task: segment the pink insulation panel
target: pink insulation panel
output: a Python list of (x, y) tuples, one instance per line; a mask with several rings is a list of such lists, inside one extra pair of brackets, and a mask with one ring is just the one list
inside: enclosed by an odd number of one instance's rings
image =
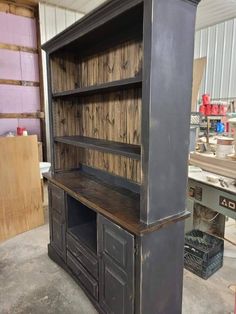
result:
[(40, 140), (41, 139), (40, 134), (40, 120), (38, 119), (19, 119), (18, 121), (18, 125), (27, 129), (29, 135), (33, 135), (34, 134), (38, 135), (38, 139)]
[[(39, 87), (22, 86), (6, 85), (0, 85), (0, 113), (14, 113), (35, 112), (40, 109), (40, 94)], [(16, 132), (16, 128), (19, 126), (24, 127), (28, 130), (29, 134), (36, 134), (40, 137), (40, 121), (36, 119), (0, 119), (0, 136), (5, 134), (10, 131)]]
[(38, 135), (38, 140), (42, 139), (41, 138), (40, 131), (40, 120), (38, 119), (1, 119), (0, 122), (0, 136), (4, 135), (10, 131), (15, 133), (16, 135), (16, 130), (18, 126), (21, 127), (25, 127), (27, 130), (29, 135), (34, 134)]
[(7, 132), (12, 131), (16, 133), (16, 129), (18, 125), (18, 120), (16, 119), (0, 119), (0, 136), (3, 135), (5, 135)]
[(33, 54), (33, 53), (13, 51), (4, 49), (0, 49), (0, 79), (7, 79), (16, 80), (31, 81), (38, 82), (39, 80), (38, 58), (38, 54)]
[(22, 86), (6, 85), (0, 85), (0, 113), (12, 113), (31, 112), (35, 112), (40, 109), (40, 94), (39, 87)]
[(21, 66), (21, 70), (22, 80), (38, 82), (39, 81), (39, 77), (38, 58), (38, 54), (36, 54), (25, 52), (20, 52)]
[[(38, 58), (38, 54), (4, 49), (0, 49), (0, 79), (39, 82)], [(37, 48), (37, 42), (36, 23), (35, 19), (15, 15), (6, 13), (0, 12), (0, 43), (20, 46), (32, 48)], [(0, 85), (0, 113), (14, 113), (35, 112), (40, 109), (40, 94), (39, 87), (22, 86), (12, 85)], [(40, 137), (40, 120), (36, 119), (0, 119), (0, 135), (3, 135), (10, 131), (16, 133), (16, 129), (18, 126), (26, 128), (29, 134), (36, 134)]]
[(22, 75), (21, 74), (21, 66), (20, 53), (16, 51), (12, 51), (3, 49), (0, 49), (0, 79), (4, 79), (21, 80)]
[(7, 13), (0, 12), (0, 41), (1, 43), (17, 45), (27, 47), (33, 48), (37, 48), (37, 44), (36, 25), (35, 19), (19, 16)]

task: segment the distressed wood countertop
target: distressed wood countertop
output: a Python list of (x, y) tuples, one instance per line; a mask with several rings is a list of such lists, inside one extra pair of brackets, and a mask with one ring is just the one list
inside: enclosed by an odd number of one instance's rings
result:
[(187, 218), (189, 214), (186, 210), (173, 216), (169, 217), (154, 224), (147, 225), (141, 222), (139, 218), (140, 208), (140, 202), (139, 195), (128, 190), (114, 186), (109, 185), (99, 180), (95, 177), (81, 171), (74, 171), (72, 172), (66, 172), (53, 174), (51, 173), (45, 173), (44, 177), (54, 184), (66, 191), (70, 195), (98, 213), (100, 213), (133, 234), (141, 236), (146, 233), (153, 232), (171, 223)]

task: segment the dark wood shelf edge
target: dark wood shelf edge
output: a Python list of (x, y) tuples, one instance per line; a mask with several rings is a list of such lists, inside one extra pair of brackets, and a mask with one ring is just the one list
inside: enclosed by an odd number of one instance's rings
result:
[(148, 225), (144, 225), (148, 228), (142, 231), (142, 235), (156, 231), (169, 225), (188, 218), (192, 215), (191, 214), (189, 211), (185, 210), (184, 211), (168, 217), (158, 221), (156, 223)]
[(43, 176), (45, 178), (62, 189), (72, 197), (76, 199), (88, 207), (101, 214), (115, 223), (119, 225), (126, 230), (138, 236), (143, 236), (149, 233), (154, 232), (169, 225), (185, 219), (191, 216), (190, 212), (184, 210), (184, 211), (168, 217), (164, 219), (160, 220), (153, 224), (147, 225), (140, 221), (139, 227), (135, 227), (131, 224), (127, 227), (127, 222), (121, 219), (113, 214), (109, 212), (104, 209), (95, 209), (95, 204), (88, 199), (73, 191), (69, 188), (63, 184), (54, 179), (52, 173), (44, 173)]
[(104, 184), (107, 184), (112, 186), (117, 187), (120, 189), (124, 189), (132, 192), (133, 193), (140, 194), (140, 184), (130, 180), (114, 174), (110, 173), (106, 171), (91, 167), (81, 163), (79, 170), (89, 175), (91, 175), (95, 177), (100, 181), (104, 181)]
[[(55, 137), (53, 142), (57, 142), (61, 143), (78, 147), (90, 149), (97, 150), (109, 153), (114, 154), (125, 156), (133, 159), (140, 160), (141, 156), (142, 155), (131, 151), (131, 147), (137, 148), (139, 146), (137, 145), (128, 144), (124, 143), (120, 143), (116, 142), (97, 139), (90, 138), (81, 136), (77, 136), (77, 140), (75, 136), (66, 136), (64, 137)], [(124, 149), (120, 149), (114, 146), (116, 145), (122, 145)], [(87, 138), (87, 142), (81, 141), (79, 141), (79, 138), (86, 140)], [(104, 145), (104, 143), (110, 144), (111, 146), (109, 147)], [(95, 139), (98, 143), (96, 145), (94, 142)], [(90, 142), (88, 141), (91, 140)]]
[(70, 90), (66, 91), (53, 93), (52, 96), (54, 98), (84, 95), (89, 95), (107, 91), (107, 92), (116, 90), (125, 89), (138, 86), (141, 86), (142, 82), (142, 77), (143, 76), (139, 75), (137, 77), (129, 78), (121, 80), (114, 81), (102, 84), (91, 86), (79, 88), (73, 89), (75, 90)]

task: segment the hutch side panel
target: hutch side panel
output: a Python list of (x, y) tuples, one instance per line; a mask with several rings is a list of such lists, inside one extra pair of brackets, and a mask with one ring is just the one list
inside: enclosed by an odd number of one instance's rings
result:
[(149, 224), (170, 216), (178, 214), (185, 210), (185, 205), (187, 174), (187, 163), (188, 157), (192, 80), (196, 1), (170, 0), (146, 0), (144, 4), (144, 54), (143, 87), (142, 128), (142, 173), (141, 212), (141, 220)]
[(182, 307), (183, 272), (184, 236), (184, 221), (179, 221), (155, 232), (145, 235), (139, 239), (139, 244), (137, 261), (136, 286), (136, 314), (150, 313), (161, 314), (165, 313), (172, 314), (180, 314)]

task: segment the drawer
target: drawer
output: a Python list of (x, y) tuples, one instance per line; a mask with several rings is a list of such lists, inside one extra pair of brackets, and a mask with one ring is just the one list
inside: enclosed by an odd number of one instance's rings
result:
[(67, 264), (77, 278), (90, 294), (97, 300), (98, 300), (98, 284), (97, 282), (85, 269), (73, 256), (70, 252), (67, 252)]
[(65, 211), (65, 200), (64, 191), (58, 187), (52, 184), (50, 184), (49, 187), (49, 193), (50, 207), (61, 215), (65, 216), (64, 215)]
[(131, 264), (133, 264), (134, 252), (134, 236), (117, 225), (100, 215), (98, 215), (98, 249), (100, 254), (106, 254), (111, 258), (121, 267), (125, 270), (129, 269)]
[(80, 263), (97, 279), (98, 279), (98, 261), (95, 256), (91, 254), (77, 241), (69, 234), (67, 232), (67, 247), (70, 252), (73, 256), (77, 258)]

